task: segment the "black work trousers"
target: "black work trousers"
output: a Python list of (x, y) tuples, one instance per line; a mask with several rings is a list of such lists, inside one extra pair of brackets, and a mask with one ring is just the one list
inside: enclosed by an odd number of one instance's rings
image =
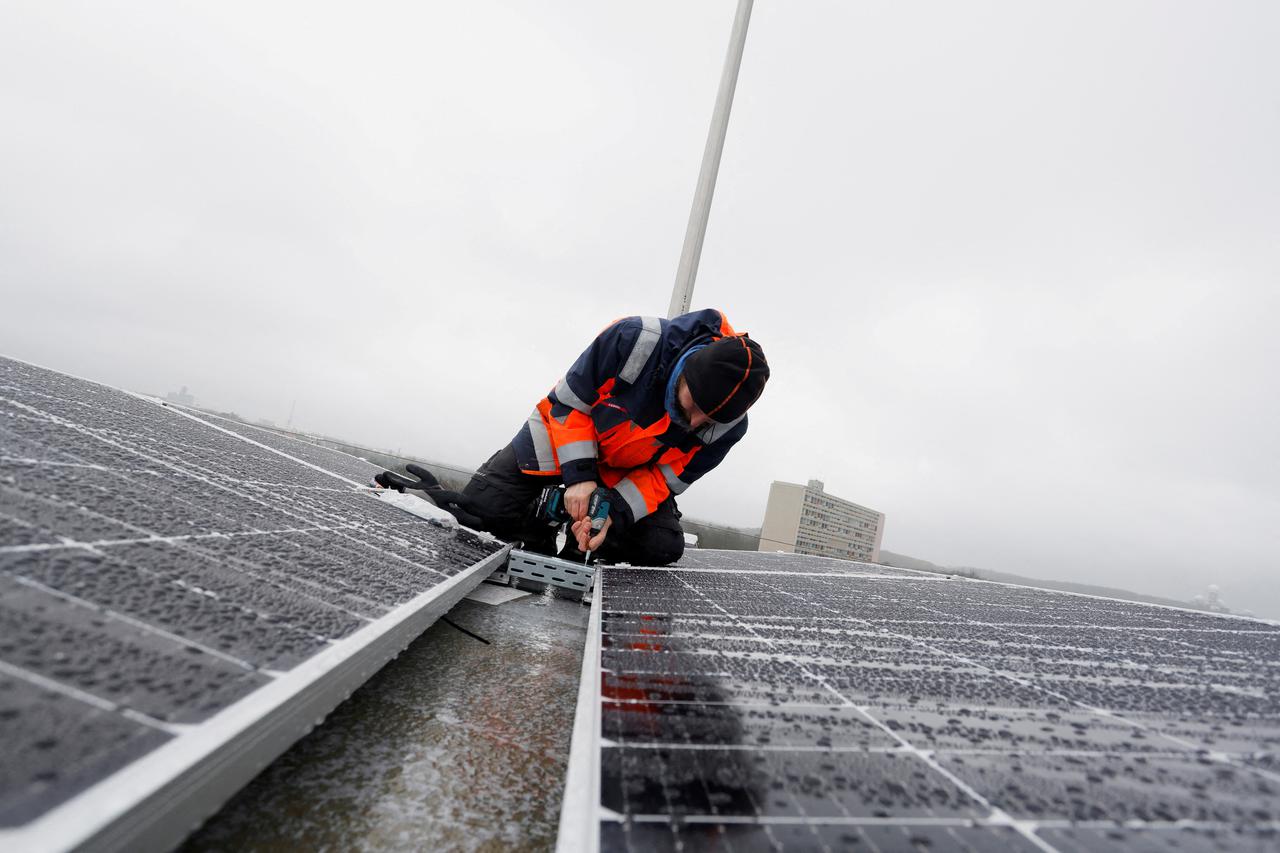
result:
[[(483, 529), (507, 541), (520, 541), (528, 550), (555, 555), (555, 530), (534, 518), (534, 505), (543, 488), (561, 483), (557, 478), (527, 474), (519, 469), (513, 446), (507, 445), (486, 461), (470, 480), (463, 492), (469, 503), (469, 509), (483, 521)], [(611, 529), (596, 556), (602, 561), (645, 566), (662, 566), (676, 562), (683, 553), (684, 541), (679, 512), (673, 497), (669, 497), (651, 514), (617, 532)]]

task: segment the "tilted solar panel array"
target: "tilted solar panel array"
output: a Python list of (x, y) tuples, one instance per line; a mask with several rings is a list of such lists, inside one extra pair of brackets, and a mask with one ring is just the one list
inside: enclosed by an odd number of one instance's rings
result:
[[(221, 420), (216, 426), (139, 397), (15, 361), (0, 359), (0, 799), (0, 849), (58, 848), (91, 840), (98, 847), (139, 841), (171, 843), (270, 760), (496, 566), (504, 547), (463, 529), (427, 522), (375, 500), (360, 484), (379, 468), (319, 447), (301, 461), (227, 432), (234, 429), (265, 445), (261, 432)], [(277, 435), (285, 452), (303, 450)]]
[(384, 469), (364, 460), (335, 449), (306, 441), (265, 427), (246, 424), (228, 417), (170, 403), (162, 403), (177, 412), (190, 414), (215, 427), (229, 430), (250, 441), (263, 445), (331, 473), (361, 484), (367, 484), (372, 476)]
[(797, 555), (691, 551), (677, 568), (608, 567), (600, 571), (561, 831), (561, 850), (961, 850), (1278, 849), (1280, 810), (1280, 626), (1271, 623)]

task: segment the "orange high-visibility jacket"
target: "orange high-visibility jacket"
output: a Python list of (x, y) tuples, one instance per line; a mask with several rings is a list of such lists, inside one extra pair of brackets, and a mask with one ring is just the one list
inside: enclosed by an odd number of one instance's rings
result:
[(683, 358), (699, 347), (735, 333), (722, 312), (706, 309), (672, 318), (629, 317), (616, 321), (600, 334), (535, 409), (513, 441), (518, 463), (525, 473), (561, 478), (566, 484), (595, 480), (617, 491), (632, 522), (654, 511), (668, 496), (677, 495), (720, 462), (747, 430), (746, 415), (728, 423), (710, 423), (694, 431), (689, 430), (673, 400), (675, 381)]

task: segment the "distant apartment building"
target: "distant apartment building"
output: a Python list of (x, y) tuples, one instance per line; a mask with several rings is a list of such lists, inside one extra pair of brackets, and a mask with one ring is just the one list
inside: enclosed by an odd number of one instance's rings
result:
[(772, 483), (760, 536), (758, 551), (781, 551), (878, 563), (885, 521), (885, 514), (825, 493), (823, 481), (810, 480), (806, 486), (776, 481)]

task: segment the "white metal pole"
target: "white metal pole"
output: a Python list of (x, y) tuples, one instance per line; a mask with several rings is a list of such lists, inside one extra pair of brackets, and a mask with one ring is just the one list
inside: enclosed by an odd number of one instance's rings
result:
[(719, 89), (705, 148), (700, 172), (680, 259), (668, 315), (674, 317), (689, 311), (716, 182), (738, 75), (744, 49), (753, 0), (739, 0)]

